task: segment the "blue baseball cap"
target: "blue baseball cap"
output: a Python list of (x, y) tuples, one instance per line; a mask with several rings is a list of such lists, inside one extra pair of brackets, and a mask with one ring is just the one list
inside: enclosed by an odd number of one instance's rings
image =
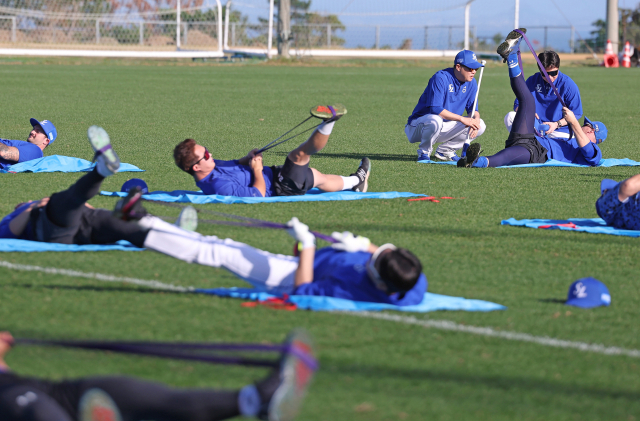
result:
[(32, 127), (38, 125), (42, 128), (49, 140), (50, 144), (54, 142), (57, 137), (57, 131), (54, 125), (50, 121), (46, 120), (39, 121), (35, 118), (31, 118), (30, 121)]
[(620, 183), (616, 181), (611, 179), (603, 179), (601, 182), (601, 194), (605, 194), (604, 193), (605, 190), (609, 190), (614, 188)]
[(143, 194), (145, 194), (149, 192), (148, 186), (144, 180), (138, 178), (134, 178), (127, 181), (123, 184), (121, 188), (121, 192), (129, 192), (132, 188), (136, 187), (140, 187), (141, 190)]
[(598, 144), (606, 140), (608, 132), (606, 127), (603, 122), (597, 121), (590, 121), (585, 115), (584, 120), (584, 125), (588, 125), (594, 129), (595, 135), (596, 140)]
[(481, 63), (477, 61), (476, 55), (473, 51), (467, 50), (461, 50), (456, 56), (454, 62), (454, 67), (456, 64), (460, 64), (472, 69), (477, 69), (481, 67), (484, 67)]
[(591, 308), (601, 306), (609, 306), (611, 302), (611, 296), (606, 286), (600, 281), (591, 277), (580, 279), (571, 284), (565, 304), (568, 305), (584, 308)]

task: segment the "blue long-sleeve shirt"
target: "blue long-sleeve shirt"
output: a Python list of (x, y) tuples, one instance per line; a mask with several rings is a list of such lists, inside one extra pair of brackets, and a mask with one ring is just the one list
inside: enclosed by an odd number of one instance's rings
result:
[(453, 68), (447, 68), (437, 72), (431, 77), (412, 114), (408, 119), (407, 124), (411, 124), (412, 121), (427, 114), (439, 114), (444, 110), (460, 115), (466, 110), (468, 115), (471, 115), (473, 104), (477, 90), (477, 83), (474, 78), (472, 81), (461, 83), (455, 76)]
[(32, 202), (27, 202), (15, 208), (13, 212), (3, 218), (0, 222), (0, 238), (17, 239), (34, 240), (31, 227), (31, 222), (28, 222), (25, 228), (21, 234), (17, 235), (13, 234), (9, 228), (10, 222), (28, 208)]
[(556, 139), (545, 136), (542, 137), (535, 135), (540, 144), (547, 149), (547, 158), (565, 162), (592, 166), (596, 166), (602, 159), (602, 154), (600, 148), (595, 144), (590, 142), (584, 147), (580, 147), (575, 138), (568, 140)]
[(346, 252), (327, 247), (317, 251), (314, 262), (314, 278), (313, 282), (299, 286), (294, 290), (293, 295), (328, 296), (356, 301), (392, 304), (400, 306), (415, 305), (421, 303), (427, 290), (427, 283), (426, 276), (422, 274), (413, 288), (404, 294), (395, 293), (390, 295), (378, 289), (369, 278), (366, 269), (366, 264), (373, 254), (366, 252)]
[[(562, 109), (562, 104), (554, 92), (549, 83), (545, 81), (541, 74), (538, 72), (527, 79), (526, 84), (534, 98), (536, 106), (536, 112), (542, 122), (556, 122), (563, 118)], [(580, 92), (576, 83), (568, 76), (559, 71), (558, 76), (554, 83), (560, 95), (567, 106), (574, 114), (578, 120), (583, 114)], [(564, 133), (569, 134), (568, 125), (556, 130)], [(514, 110), (518, 107), (519, 101), (515, 98), (514, 105)]]
[[(249, 166), (239, 164), (238, 160), (227, 161), (219, 160), (214, 160), (215, 166), (213, 170), (205, 177), (195, 183), (205, 194), (210, 195), (215, 194), (227, 196), (246, 197), (263, 197), (259, 190), (251, 185), (255, 182), (253, 172)], [(273, 180), (273, 172), (271, 167), (263, 167), (263, 172), (266, 188), (265, 197), (276, 195), (272, 184)]]

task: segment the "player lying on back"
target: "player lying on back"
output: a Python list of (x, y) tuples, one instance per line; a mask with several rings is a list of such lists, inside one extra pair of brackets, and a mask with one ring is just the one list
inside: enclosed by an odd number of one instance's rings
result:
[(313, 131), (309, 139), (288, 154), (284, 164), (280, 166), (264, 167), (262, 154), (255, 148), (244, 157), (237, 160), (226, 161), (213, 159), (207, 148), (197, 143), (192, 139), (187, 139), (177, 145), (174, 150), (175, 164), (182, 170), (193, 176), (197, 186), (207, 195), (215, 194), (228, 196), (249, 197), (261, 197), (302, 195), (312, 188), (316, 187), (326, 192), (349, 190), (366, 193), (368, 186), (368, 179), (370, 171), (370, 162), (368, 158), (363, 158), (357, 171), (349, 177), (321, 173), (316, 169), (309, 166), (311, 156), (325, 147), (336, 121), (348, 111), (342, 106), (317, 106), (311, 109), (311, 114), (325, 121)]
[(596, 209), (598, 214), (607, 224), (619, 229), (640, 230), (640, 174), (620, 182), (609, 179), (604, 179), (601, 183), (601, 196), (596, 202)]
[(29, 134), (27, 141), (0, 139), (0, 170), (8, 166), (18, 163), (40, 158), (43, 158), (43, 150), (50, 144), (54, 142), (57, 136), (57, 132), (55, 127), (50, 121), (46, 120), (39, 121), (31, 117), (30, 121), (32, 128)]
[[(290, 234), (300, 242), (300, 257), (273, 254), (230, 239), (222, 240), (214, 236), (203, 236), (168, 223), (159, 218), (147, 214), (141, 204), (141, 190), (136, 186), (116, 207), (115, 218), (109, 210), (92, 208), (85, 202), (98, 193), (103, 179), (118, 171), (119, 158), (111, 146), (109, 137), (103, 129), (93, 126), (89, 130), (89, 140), (97, 155), (95, 169), (83, 176), (70, 188), (39, 201), (18, 205), (15, 211), (0, 222), (0, 238), (15, 238), (35, 241), (70, 244), (109, 244), (124, 239), (137, 246), (151, 249), (185, 261), (216, 267), (223, 267), (260, 289), (293, 294), (330, 296), (354, 300), (404, 305), (419, 304), (428, 286), (419, 260), (408, 251), (389, 244), (379, 247), (371, 245), (368, 239), (345, 233), (333, 233), (340, 242), (315, 253), (315, 238), (304, 224), (292, 218)], [(181, 213), (180, 226), (196, 228), (197, 218), (194, 208), (188, 207)]]
[(519, 102), (519, 106), (514, 119), (509, 136), (505, 143), (505, 149), (491, 156), (479, 156), (482, 147), (477, 142), (471, 145), (466, 157), (457, 162), (459, 167), (495, 167), (507, 165), (516, 165), (532, 163), (543, 163), (550, 159), (554, 159), (559, 161), (584, 165), (596, 166), (602, 160), (602, 154), (598, 144), (605, 140), (607, 136), (606, 126), (601, 122), (592, 122), (585, 116), (585, 124), (581, 127), (573, 112), (567, 108), (563, 108), (564, 117), (573, 130), (574, 138), (567, 140), (552, 138), (548, 136), (540, 136), (536, 134), (536, 108), (534, 99), (528, 89), (518, 63), (517, 54), (522, 35), (516, 31), (512, 31), (498, 48), (498, 52), (508, 64), (511, 87)]
[[(238, 390), (178, 389), (132, 377), (116, 376), (86, 377), (70, 380), (54, 381), (38, 378), (20, 376), (10, 370), (4, 359), (15, 341), (8, 332), (0, 332), (0, 413), (2, 421), (134, 421), (143, 420), (166, 421), (215, 421), (242, 416), (274, 421), (292, 421), (298, 411), (307, 386), (314, 373), (297, 354), (302, 352), (307, 359), (311, 356), (311, 350), (300, 346), (296, 347), (296, 352), (285, 351), (281, 357), (279, 368), (274, 369), (270, 375), (261, 381)], [(288, 347), (295, 346), (296, 334), (288, 338)]]

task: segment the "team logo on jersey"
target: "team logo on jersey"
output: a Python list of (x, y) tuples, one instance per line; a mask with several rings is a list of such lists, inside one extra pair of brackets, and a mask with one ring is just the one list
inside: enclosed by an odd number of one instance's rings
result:
[(449, 92), (454, 92), (454, 88), (452, 84), (450, 84), (449, 87)]
[(576, 298), (586, 298), (588, 294), (587, 293), (587, 288), (582, 282), (578, 282), (575, 286), (574, 294)]
[(466, 86), (464, 86), (462, 90), (462, 93), (465, 93), (466, 91)]
[(537, 84), (536, 87), (536, 91), (539, 93), (543, 92), (542, 91), (542, 86), (539, 84)]

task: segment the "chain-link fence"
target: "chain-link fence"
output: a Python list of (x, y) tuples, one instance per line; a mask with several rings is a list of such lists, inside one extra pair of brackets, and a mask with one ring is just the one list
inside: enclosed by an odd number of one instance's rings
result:
[[(141, 20), (135, 21), (124, 19), (106, 18), (84, 19), (39, 19), (16, 16), (0, 16), (0, 45), (7, 47), (32, 47), (53, 46), (57, 48), (68, 48), (88, 46), (112, 49), (132, 47), (159, 49), (164, 47), (176, 49), (177, 25), (176, 21), (156, 20)], [(217, 24), (214, 20), (210, 22), (182, 22), (180, 26), (181, 30), (181, 46), (213, 50), (218, 49)]]

